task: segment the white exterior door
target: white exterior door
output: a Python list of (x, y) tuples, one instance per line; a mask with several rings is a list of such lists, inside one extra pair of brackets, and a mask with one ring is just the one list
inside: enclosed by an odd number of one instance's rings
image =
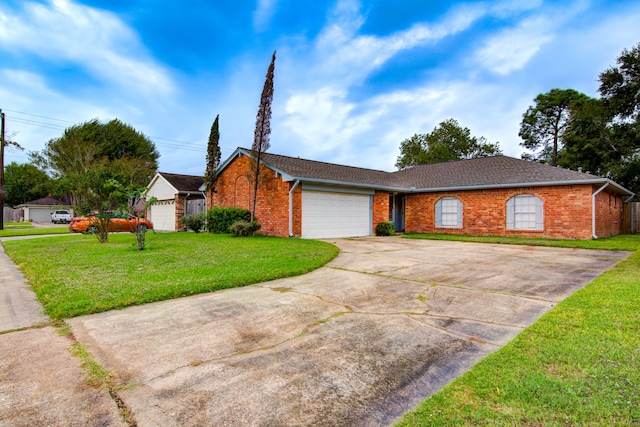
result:
[(371, 234), (371, 196), (366, 194), (359, 194), (304, 190), (302, 190), (302, 238), (325, 238), (344, 237), (367, 236)]
[(159, 201), (150, 206), (148, 210), (148, 218), (153, 224), (155, 230), (162, 231), (176, 231), (175, 226), (175, 201), (171, 200), (166, 201)]

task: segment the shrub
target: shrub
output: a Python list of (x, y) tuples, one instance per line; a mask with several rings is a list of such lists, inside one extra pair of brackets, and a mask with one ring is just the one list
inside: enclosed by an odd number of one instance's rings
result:
[(205, 214), (190, 214), (184, 215), (181, 219), (181, 221), (186, 228), (193, 231), (197, 233), (203, 229), (205, 225)]
[(377, 236), (389, 236), (394, 235), (394, 226), (392, 222), (381, 222), (377, 224), (376, 229), (375, 231)]
[(257, 231), (261, 228), (261, 224), (255, 221), (251, 222), (242, 221), (238, 221), (233, 224), (230, 228), (232, 234), (237, 237), (244, 237), (251, 236)]
[(229, 233), (232, 225), (239, 221), (249, 222), (251, 217), (249, 210), (238, 208), (228, 207), (230, 208), (214, 207), (207, 212), (207, 230), (212, 233)]

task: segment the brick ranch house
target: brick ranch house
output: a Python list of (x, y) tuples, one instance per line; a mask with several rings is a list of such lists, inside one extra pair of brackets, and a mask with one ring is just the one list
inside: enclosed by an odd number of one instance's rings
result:
[[(378, 222), (393, 221), (396, 231), (479, 235), (585, 239), (613, 236), (620, 233), (623, 202), (633, 196), (632, 192), (606, 178), (503, 156), (499, 156), (417, 166), (394, 172), (389, 172), (339, 165), (267, 153), (262, 153), (264, 176), (259, 187), (256, 206), (256, 218), (262, 225), (261, 232), (268, 235), (313, 238), (347, 237), (373, 235)], [(250, 150), (239, 148), (219, 168), (215, 192), (208, 195), (208, 206), (238, 207), (250, 209), (253, 189), (246, 178), (252, 154)]]

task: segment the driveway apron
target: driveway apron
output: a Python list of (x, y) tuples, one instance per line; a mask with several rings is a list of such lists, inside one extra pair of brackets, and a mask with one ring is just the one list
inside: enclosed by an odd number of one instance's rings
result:
[(627, 257), (629, 253), (371, 237), (333, 240), (342, 253), (326, 266), (306, 275), (246, 287), (70, 319), (74, 334), (125, 387), (119, 393), (140, 426), (185, 426), (208, 425), (244, 426), (337, 425), (367, 426), (388, 425), (484, 357), (502, 346), (548, 310), (608, 268)]

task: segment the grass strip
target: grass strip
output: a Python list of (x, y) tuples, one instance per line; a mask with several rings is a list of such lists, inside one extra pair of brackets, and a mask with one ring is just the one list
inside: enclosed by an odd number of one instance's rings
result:
[(310, 240), (267, 237), (237, 238), (206, 233), (147, 233), (147, 250), (138, 251), (132, 234), (111, 234), (108, 243), (100, 244), (94, 236), (88, 235), (72, 239), (65, 237), (52, 237), (44, 239), (12, 240), (3, 242), (5, 251), (25, 274), (48, 315), (55, 319), (66, 318), (240, 286), (303, 274), (324, 265), (338, 254), (338, 248), (328, 243)]
[(66, 234), (70, 234), (68, 228), (57, 227), (45, 228), (36, 228), (32, 227), (6, 227), (4, 230), (0, 230), (0, 238), (7, 237), (29, 236), (38, 235)]
[[(619, 426), (640, 425), (640, 251), (640, 236), (620, 236), (615, 238), (595, 241), (567, 241), (569, 247), (636, 250), (629, 258), (603, 274), (558, 305), (502, 348), (481, 361), (470, 370), (404, 416), (397, 426)], [(517, 242), (481, 238), (475, 241), (502, 243), (531, 244), (530, 239), (521, 239)], [(562, 241), (548, 241), (551, 246), (563, 246)], [(466, 236), (456, 239), (446, 239), (470, 241)], [(429, 238), (415, 235), (409, 238)]]

